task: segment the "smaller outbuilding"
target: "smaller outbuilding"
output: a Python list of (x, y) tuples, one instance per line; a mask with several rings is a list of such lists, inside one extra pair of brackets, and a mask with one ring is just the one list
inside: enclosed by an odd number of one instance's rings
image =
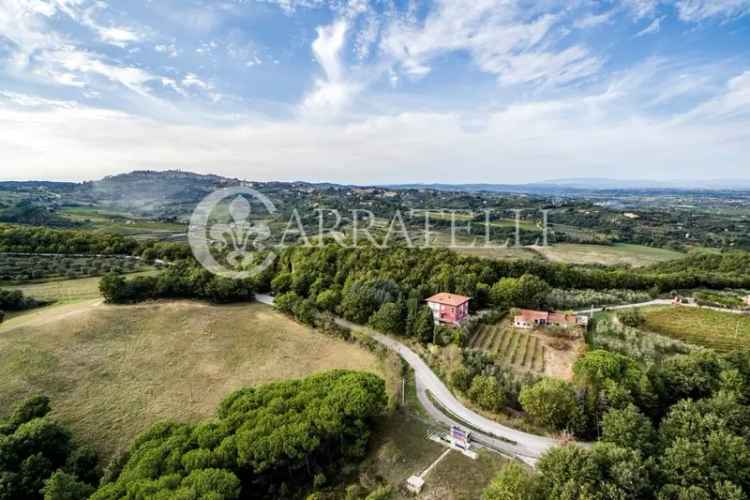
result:
[(540, 311), (525, 309), (521, 309), (514, 319), (513, 323), (516, 328), (527, 329), (533, 329), (539, 327), (550, 326), (554, 326), (562, 328), (568, 328), (578, 326), (587, 326), (589, 320), (588, 316), (544, 311)]

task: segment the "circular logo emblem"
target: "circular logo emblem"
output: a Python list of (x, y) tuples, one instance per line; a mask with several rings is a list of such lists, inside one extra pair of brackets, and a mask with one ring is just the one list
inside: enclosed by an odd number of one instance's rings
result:
[(271, 235), (268, 223), (257, 217), (253, 217), (253, 205), (262, 207), (271, 216), (278, 212), (269, 198), (257, 191), (247, 187), (241, 186), (217, 190), (206, 197), (198, 204), (191, 217), (188, 235), (188, 240), (194, 255), (204, 268), (219, 276), (236, 279), (244, 279), (256, 275), (269, 267), (277, 257), (264, 243)]

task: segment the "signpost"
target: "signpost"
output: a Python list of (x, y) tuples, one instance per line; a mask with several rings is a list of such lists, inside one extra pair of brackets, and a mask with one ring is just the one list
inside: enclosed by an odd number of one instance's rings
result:
[(471, 433), (465, 430), (458, 426), (452, 425), (450, 432), (450, 438), (452, 446), (462, 451), (468, 451), (470, 448), (470, 444), (469, 444)]

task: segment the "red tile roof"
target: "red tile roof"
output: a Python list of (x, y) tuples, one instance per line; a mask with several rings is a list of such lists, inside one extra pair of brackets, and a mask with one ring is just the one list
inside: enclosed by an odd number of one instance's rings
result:
[(439, 293), (425, 300), (428, 302), (442, 304), (444, 305), (457, 306), (461, 305), (470, 300), (470, 297), (455, 294), (447, 293)]
[(572, 324), (576, 323), (577, 318), (576, 315), (567, 315), (562, 313), (554, 312), (537, 311), (535, 310), (521, 309), (518, 315), (513, 319), (522, 319), (529, 322), (537, 320), (543, 320), (548, 323), (568, 323)]
[(520, 317), (527, 321), (542, 320), (547, 320), (550, 313), (541, 311), (530, 310), (526, 309), (523, 309), (519, 311), (520, 314), (515, 317)]

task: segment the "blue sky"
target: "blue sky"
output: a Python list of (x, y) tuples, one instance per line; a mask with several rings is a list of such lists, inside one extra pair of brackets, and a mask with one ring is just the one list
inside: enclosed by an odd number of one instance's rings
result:
[(333, 0), (135, 0), (117, 2), (97, 0), (0, 0), (0, 179), (89, 179), (129, 170), (178, 168), (258, 180), (305, 180), (361, 183), (412, 182), (521, 182), (564, 177), (597, 177), (671, 179), (747, 178), (750, 164), (750, 0), (470, 0), (397, 1)]

